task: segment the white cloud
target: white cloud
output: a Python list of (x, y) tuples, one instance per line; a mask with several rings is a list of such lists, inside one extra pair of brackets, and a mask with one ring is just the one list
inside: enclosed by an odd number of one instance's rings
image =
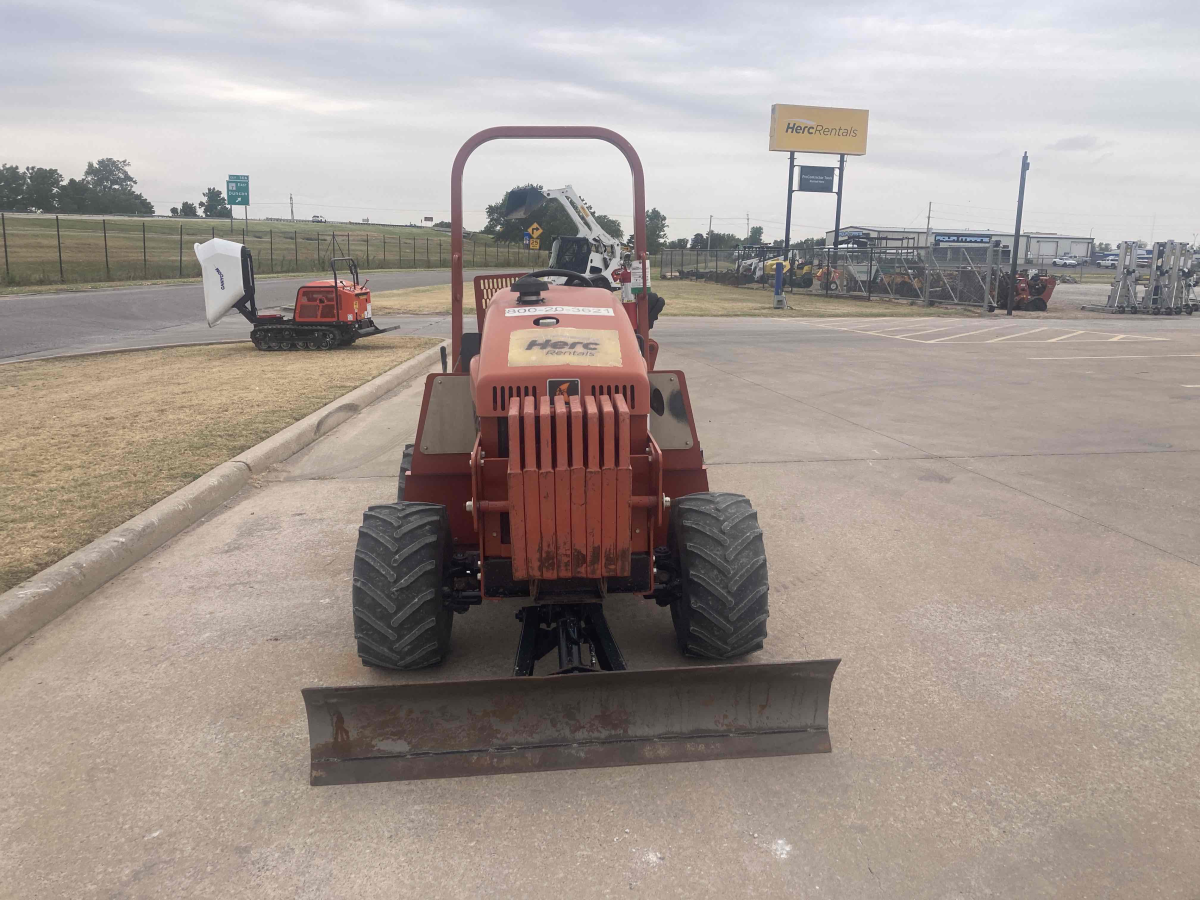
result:
[[(706, 228), (744, 232), (746, 217), (780, 237), (784, 209), (785, 157), (766, 151), (769, 106), (775, 101), (870, 108), (869, 155), (848, 160), (843, 221), (885, 224), (920, 222), (931, 199), (942, 228), (1010, 222), (1020, 153), (1029, 149), (1032, 160), (1025, 220), (1031, 229), (1089, 232), (1108, 240), (1155, 235), (1191, 238), (1200, 204), (1193, 149), (1200, 141), (1192, 51), (1200, 35), (1197, 5), (1142, 3), (1133, 26), (1125, 4), (1097, 3), (1081, 8), (1033, 3), (863, 2), (849, 12), (784, 4), (746, 9), (726, 4), (652, 5), (619, 2), (600, 18), (572, 2), (419, 4), (364, 0), (358, 3), (109, 0), (102, 2), (1, 2), (9, 63), (0, 74), (0, 112), (6, 125), (2, 162), (56, 166), (71, 175), (100, 155), (129, 158), (146, 194), (164, 209), (237, 171), (252, 174), (252, 212), (279, 213), (292, 192), (299, 212), (396, 221), (448, 213), (450, 160), (468, 134), (496, 123), (604, 124), (632, 140), (647, 171), (648, 202), (666, 212), (673, 237)], [(627, 216), (631, 209), (627, 169), (611, 148), (513, 143), (482, 148), (467, 171), (468, 222), (479, 225), (483, 206), (516, 182), (571, 183), (604, 213)], [(819, 233), (832, 226), (832, 197), (796, 195), (794, 235)]]

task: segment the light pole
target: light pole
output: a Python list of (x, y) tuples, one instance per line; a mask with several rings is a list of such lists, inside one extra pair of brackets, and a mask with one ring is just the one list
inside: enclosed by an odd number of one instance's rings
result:
[(1026, 182), (1026, 174), (1029, 168), (1028, 154), (1026, 150), (1022, 158), (1018, 199), (1013, 245), (1010, 256), (1010, 281), (1007, 299), (1006, 315), (1011, 316), (1015, 297), (1018, 260), (1020, 245), (1024, 193)]

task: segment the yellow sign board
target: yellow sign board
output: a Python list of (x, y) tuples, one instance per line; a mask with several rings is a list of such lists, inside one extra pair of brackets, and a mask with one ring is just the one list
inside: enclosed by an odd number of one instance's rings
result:
[(543, 230), (538, 223), (534, 222), (528, 229), (531, 238), (535, 239), (539, 238)]
[(774, 104), (771, 113), (770, 150), (833, 154), (864, 155), (866, 151), (869, 110)]
[(618, 331), (612, 330), (595, 330), (566, 327), (538, 328), (513, 330), (510, 335), (508, 363), (512, 367), (543, 366), (585, 366), (620, 367), (622, 360)]
[(540, 249), (540, 240), (537, 238), (531, 238), (529, 245), (529, 249), (536, 250)]

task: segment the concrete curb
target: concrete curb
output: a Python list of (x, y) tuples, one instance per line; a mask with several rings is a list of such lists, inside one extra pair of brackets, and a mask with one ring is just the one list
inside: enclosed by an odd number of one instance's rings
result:
[(379, 398), (435, 365), (444, 341), (316, 411), (209, 472), (128, 521), (22, 583), (0, 595), (0, 653), (5, 652), (74, 606), (89, 594), (236, 495), (252, 478), (300, 451)]

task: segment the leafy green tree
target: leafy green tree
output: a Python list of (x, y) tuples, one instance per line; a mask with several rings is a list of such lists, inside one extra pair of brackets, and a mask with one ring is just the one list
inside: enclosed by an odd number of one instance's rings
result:
[(22, 212), (27, 211), (26, 200), (28, 180), (27, 175), (17, 165), (0, 164), (0, 210), (16, 212)]
[(82, 182), (91, 190), (86, 209), (81, 211), (95, 214), (153, 215), (154, 207), (144, 196), (133, 189), (137, 182), (129, 171), (130, 161), (107, 157), (87, 164)]
[(203, 212), (204, 217), (213, 218), (232, 218), (232, 209), (228, 206), (222, 191), (215, 187), (208, 187), (204, 194), (204, 199), (200, 202), (199, 207)]
[(594, 217), (599, 226), (605, 230), (609, 235), (618, 240), (624, 239), (624, 232), (623, 227), (619, 221), (606, 215), (593, 213)]
[(1095, 252), (1100, 253), (1109, 253), (1113, 252), (1112, 244), (1108, 242), (1097, 242), (1095, 246)]
[(71, 177), (59, 191), (58, 204), (60, 211), (68, 213), (91, 213), (94, 200), (95, 191), (82, 181)]
[(57, 169), (28, 166), (25, 170), (27, 181), (25, 204), (27, 208), (43, 212), (57, 211), (59, 195), (63, 182), (63, 177)]
[(670, 249), (687, 249), (689, 242), (685, 236), (681, 238), (678, 238), (671, 241), (667, 244), (665, 246)]
[(179, 215), (183, 217), (198, 217), (198, 213), (196, 205), (190, 201), (183, 201), (179, 209)]
[(697, 249), (702, 249), (706, 247), (706, 238), (705, 234), (697, 232), (693, 236), (690, 243), (690, 248), (694, 250)]
[(654, 254), (660, 252), (666, 240), (667, 220), (666, 216), (655, 207), (646, 212), (646, 229), (647, 253)]
[(753, 246), (762, 245), (764, 226), (752, 226), (747, 237), (745, 243)]
[(124, 190), (131, 190), (137, 182), (128, 171), (131, 164), (129, 160), (118, 160), (114, 158), (102, 158), (95, 162), (88, 161), (83, 179), (85, 183), (95, 190), (100, 192)]

